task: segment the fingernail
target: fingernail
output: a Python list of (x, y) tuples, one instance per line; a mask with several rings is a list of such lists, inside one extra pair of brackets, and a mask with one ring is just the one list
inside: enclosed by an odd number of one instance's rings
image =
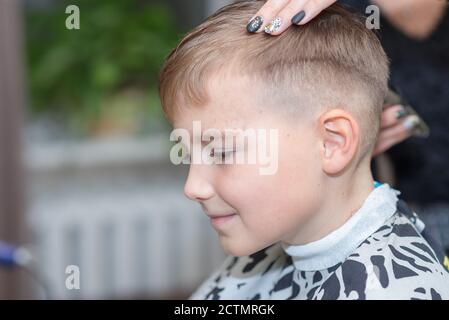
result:
[(405, 117), (405, 116), (409, 115), (409, 112), (402, 106), (401, 105), (401, 109), (399, 109), (396, 113), (396, 119), (398, 119), (398, 120)]
[(420, 120), (416, 115), (412, 115), (412, 116), (407, 117), (403, 123), (404, 128), (410, 131), (411, 131), (419, 124)]
[(248, 24), (246, 28), (248, 32), (253, 33), (254, 33), (262, 26), (263, 22), (263, 18), (261, 16), (257, 16), (251, 20)]
[(280, 27), (282, 23), (282, 21), (280, 17), (278, 17), (273, 20), (266, 26), (264, 31), (269, 34), (273, 34), (272, 33), (277, 31)]
[(303, 10), (299, 12), (291, 19), (292, 24), (299, 24), (305, 16), (305, 12)]

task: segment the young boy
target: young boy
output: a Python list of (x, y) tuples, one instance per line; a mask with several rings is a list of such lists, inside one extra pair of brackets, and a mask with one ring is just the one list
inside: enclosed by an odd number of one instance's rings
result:
[[(175, 128), (189, 134), (177, 136), (191, 154), (196, 145), (189, 146), (201, 134), (210, 142), (207, 148), (215, 162), (192, 161), (185, 188), (186, 195), (201, 205), (218, 233), (221, 245), (230, 255), (223, 264), (190, 298), (199, 299), (449, 299), (449, 276), (438, 251), (422, 236), (423, 224), (398, 201), (397, 192), (385, 184), (375, 188), (370, 168), (371, 153), (378, 134), (382, 105), (387, 90), (388, 60), (375, 34), (368, 30), (360, 19), (337, 5), (332, 6), (307, 25), (290, 28), (278, 37), (247, 33), (244, 27), (265, 1), (241, 1), (224, 8), (186, 35), (167, 59), (160, 76), (160, 96), (165, 113)], [(270, 174), (260, 174), (261, 163), (235, 163), (227, 160), (256, 151), (252, 143), (221, 143), (219, 132), (233, 132), (237, 138), (250, 129), (277, 131), (269, 149), (277, 153), (275, 170)], [(260, 139), (257, 144), (258, 149), (268, 139)], [(198, 122), (204, 131), (198, 132)]]

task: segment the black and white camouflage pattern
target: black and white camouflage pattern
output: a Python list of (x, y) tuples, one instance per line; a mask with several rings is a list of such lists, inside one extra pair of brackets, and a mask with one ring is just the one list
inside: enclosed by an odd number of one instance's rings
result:
[(416, 215), (410, 213), (398, 203), (398, 211), (375, 232), (364, 241), (343, 261), (330, 268), (316, 271), (303, 271), (297, 268), (280, 244), (276, 244), (249, 256), (243, 257), (227, 257), (222, 266), (207, 280), (198, 289), (189, 299), (311, 299), (315, 300), (326, 299), (449, 299), (449, 273), (447, 269), (448, 260), (433, 248), (430, 241), (425, 239), (425, 235), (416, 225)]

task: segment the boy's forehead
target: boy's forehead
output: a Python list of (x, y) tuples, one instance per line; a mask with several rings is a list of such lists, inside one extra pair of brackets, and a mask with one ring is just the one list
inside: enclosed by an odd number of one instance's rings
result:
[(223, 129), (232, 127), (237, 128), (242, 128), (246, 123), (246, 119), (254, 117), (254, 112), (257, 112), (258, 103), (256, 98), (257, 94), (257, 90), (250, 86), (247, 78), (239, 75), (216, 75), (210, 77), (207, 81), (205, 89), (207, 98), (201, 105), (196, 105), (189, 102), (188, 99), (182, 99), (180, 106), (173, 117), (173, 123), (174, 127), (184, 127), (192, 124), (193, 120), (200, 120), (205, 127), (221, 128)]
[(173, 128), (180, 128), (198, 132), (198, 127), (203, 132), (211, 129), (215, 129), (221, 132), (225, 132), (227, 130), (234, 130), (245, 129), (248, 125), (251, 119), (241, 115), (225, 110), (219, 113), (211, 112), (209, 107), (206, 106), (194, 108), (196, 109), (189, 108), (189, 110), (181, 111), (175, 116), (173, 123)]
[(222, 111), (225, 109), (232, 111), (236, 108), (241, 110), (241, 106), (251, 105), (253, 100), (258, 94), (258, 88), (253, 84), (251, 82), (250, 78), (246, 75), (231, 71), (235, 68), (229, 68), (228, 71), (211, 75), (207, 79), (205, 89), (209, 101), (206, 103), (210, 107), (214, 107), (217, 112)]

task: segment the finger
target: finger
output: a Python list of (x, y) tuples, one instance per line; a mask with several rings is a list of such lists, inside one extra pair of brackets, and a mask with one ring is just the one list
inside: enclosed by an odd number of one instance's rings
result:
[(317, 16), (319, 13), (337, 1), (335, 0), (308, 0), (305, 5), (303, 9), (305, 13), (304, 19), (303, 17), (299, 22), (295, 24), (299, 25), (303, 25), (307, 23)]
[(303, 12), (297, 17), (304, 17), (305, 13), (304, 14), (303, 8), (307, 1), (308, 0), (292, 0), (284, 6), (276, 16), (275, 19), (277, 18), (281, 20), (281, 25), (275, 30), (271, 32), (266, 29), (270, 29), (268, 24), (264, 31), (272, 35), (278, 35), (285, 31), (289, 27), (292, 25), (292, 18), (300, 12)]
[(373, 156), (377, 155), (384, 152), (393, 146), (403, 141), (411, 136), (415, 127), (419, 123), (419, 118), (413, 115), (402, 120), (395, 125), (388, 128), (382, 129), (380, 133), (375, 147), (373, 152)]
[(264, 27), (272, 21), (283, 7), (291, 0), (268, 0), (254, 16), (250, 20), (247, 26), (247, 31), (253, 33), (259, 33), (264, 31)]
[(408, 114), (405, 108), (401, 105), (394, 105), (386, 108), (382, 111), (381, 118), (381, 123), (380, 125), (381, 129), (390, 127), (398, 123), (398, 121), (408, 115)]

